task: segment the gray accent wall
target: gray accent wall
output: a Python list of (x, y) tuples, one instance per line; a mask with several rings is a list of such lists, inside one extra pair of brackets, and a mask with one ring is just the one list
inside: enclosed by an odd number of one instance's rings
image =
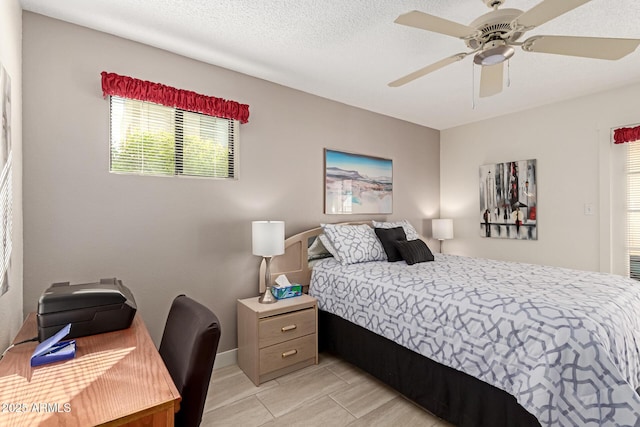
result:
[(23, 321), (22, 303), (23, 299), (23, 271), (22, 202), (22, 10), (18, 0), (2, 0), (0, 4), (0, 61), (10, 76), (12, 85), (11, 138), (13, 157), (13, 213), (12, 250), (11, 263), (9, 269), (9, 287), (7, 292), (0, 297), (0, 353), (8, 346), (17, 332)]
[[(409, 219), (422, 234), (428, 234), (429, 218), (438, 217), (440, 194), (440, 132), (349, 106), (110, 35), (25, 11), (23, 16), (24, 106), (24, 199), (25, 245), (24, 312), (35, 311), (40, 293), (53, 282), (87, 283), (106, 277), (118, 277), (133, 291), (141, 314), (155, 341), (159, 342), (170, 303), (177, 294), (185, 293), (216, 311), (222, 325), (221, 351), (236, 348), (236, 299), (257, 295), (259, 258), (251, 254), (251, 220), (285, 220), (287, 236), (326, 222), (367, 219)], [(109, 154), (109, 103), (101, 96), (100, 71), (113, 72), (249, 104), (251, 112), (250, 123), (240, 126), (239, 179), (234, 181), (204, 179), (146, 177), (110, 174), (108, 170)], [(323, 214), (323, 148), (329, 148), (393, 159), (393, 215), (384, 216), (332, 216)], [(382, 81), (379, 90), (389, 90)]]

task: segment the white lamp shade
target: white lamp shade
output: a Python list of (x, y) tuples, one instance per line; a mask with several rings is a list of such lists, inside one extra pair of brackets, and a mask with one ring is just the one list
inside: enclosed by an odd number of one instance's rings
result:
[(270, 257), (271, 256), (280, 255), (284, 253), (284, 246), (285, 226), (284, 221), (252, 221), (252, 251), (254, 255)]
[(432, 219), (432, 234), (434, 239), (441, 240), (453, 239), (453, 219)]

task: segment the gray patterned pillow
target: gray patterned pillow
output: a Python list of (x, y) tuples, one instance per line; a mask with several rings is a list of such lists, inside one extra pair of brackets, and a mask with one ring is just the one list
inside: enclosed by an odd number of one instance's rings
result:
[(366, 224), (358, 225), (337, 225), (327, 224), (323, 226), (325, 235), (338, 253), (341, 264), (345, 265), (370, 261), (383, 261), (387, 259), (385, 251), (372, 228)]
[(380, 222), (373, 220), (372, 222), (374, 228), (386, 228), (384, 229), (399, 227), (403, 227), (407, 240), (414, 240), (419, 239), (419, 235), (413, 226), (409, 222), (408, 220), (404, 220), (392, 222)]

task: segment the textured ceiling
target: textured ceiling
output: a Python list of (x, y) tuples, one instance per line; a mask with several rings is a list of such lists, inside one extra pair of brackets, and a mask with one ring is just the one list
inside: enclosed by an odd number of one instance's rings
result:
[[(510, 86), (496, 96), (478, 99), (479, 67), (474, 69), (472, 56), (399, 88), (388, 88), (388, 83), (415, 70), (454, 54), (467, 51), (465, 44), (459, 39), (399, 25), (393, 22), (399, 15), (412, 10), (418, 10), (464, 24), (490, 11), (481, 0), (215, 0), (21, 0), (24, 9), (123, 37), (340, 102), (437, 129), (443, 129), (553, 102), (640, 82), (640, 49), (619, 61), (609, 61), (524, 52), (519, 47), (510, 62)], [(640, 0), (593, 0), (527, 33), (522, 39), (538, 34), (633, 38), (640, 38)], [(503, 7), (526, 11), (537, 4), (540, 0), (507, 0)]]

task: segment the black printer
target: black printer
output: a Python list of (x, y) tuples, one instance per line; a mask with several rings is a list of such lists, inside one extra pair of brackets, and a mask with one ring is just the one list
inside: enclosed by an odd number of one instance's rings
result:
[(94, 283), (71, 285), (67, 282), (52, 284), (41, 296), (38, 303), (37, 321), (38, 327), (38, 338), (41, 342), (53, 335), (68, 324), (72, 324), (70, 334), (64, 338), (74, 338), (128, 328), (132, 323), (137, 307), (131, 291), (116, 278), (101, 279), (99, 283)]

